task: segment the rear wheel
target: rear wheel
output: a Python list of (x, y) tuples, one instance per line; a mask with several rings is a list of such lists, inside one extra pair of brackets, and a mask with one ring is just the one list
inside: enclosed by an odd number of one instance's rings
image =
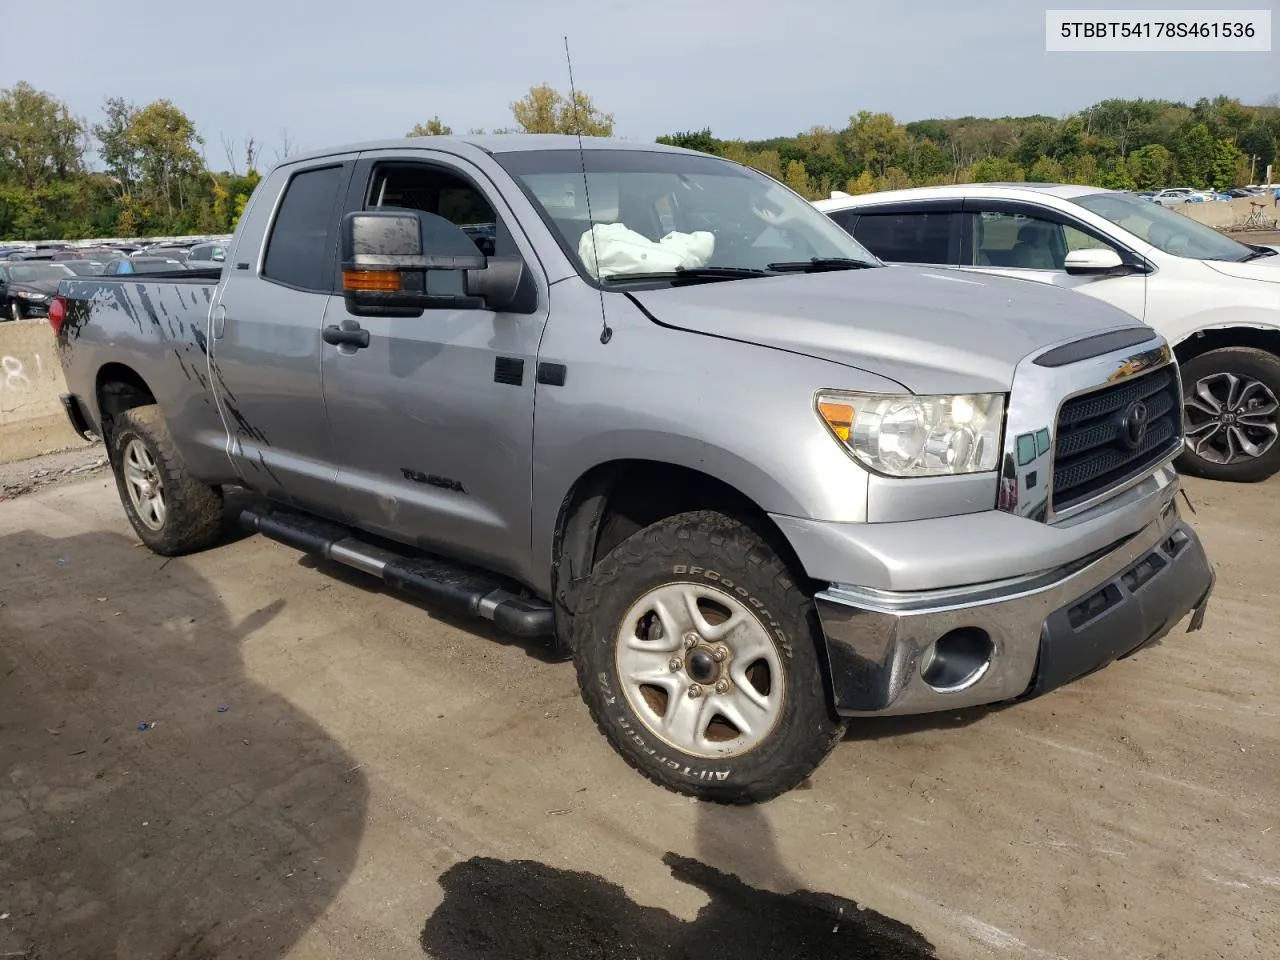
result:
[(711, 511), (675, 515), (635, 534), (598, 563), (585, 586), (575, 619), (575, 659), (582, 696), (602, 733), (629, 764), (660, 785), (677, 792), (723, 803), (752, 803), (770, 799), (802, 783), (833, 749), (845, 726), (830, 711), (812, 623), (813, 605), (766, 542), (743, 523)]
[(1221, 481), (1250, 482), (1265, 480), (1280, 470), (1280, 359), (1270, 353), (1255, 348), (1233, 347), (1209, 351), (1182, 364), (1186, 448), (1177, 465), (1185, 473)]
[(211, 545), (220, 535), (222, 524), (222, 499), (220, 491), (192, 477), (174, 444), (158, 407), (149, 405), (129, 409), (115, 418), (109, 441), (111, 460), (121, 501), (139, 539), (154, 552), (169, 556), (191, 552)]

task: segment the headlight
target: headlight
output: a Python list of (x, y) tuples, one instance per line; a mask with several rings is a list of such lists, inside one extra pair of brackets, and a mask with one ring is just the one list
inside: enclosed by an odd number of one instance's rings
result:
[(829, 429), (862, 464), (879, 473), (897, 477), (916, 477), (994, 471), (999, 461), (1005, 397), (1001, 394), (941, 396), (873, 395), (824, 390), (817, 395), (817, 412)]
[(24, 299), (38, 301), (43, 301), (48, 299), (47, 295), (39, 293), (24, 291), (16, 291), (17, 296)]

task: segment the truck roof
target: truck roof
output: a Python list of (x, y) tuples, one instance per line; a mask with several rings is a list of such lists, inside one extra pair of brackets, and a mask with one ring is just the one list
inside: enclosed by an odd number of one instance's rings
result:
[(518, 134), (477, 135), (406, 137), (342, 145), (286, 157), (281, 163), (290, 163), (345, 153), (413, 147), (446, 150), (470, 147), (492, 154), (530, 151), (577, 150), (580, 142), (584, 150), (634, 150), (654, 152), (696, 153), (687, 149), (651, 142), (599, 137), (552, 134)]

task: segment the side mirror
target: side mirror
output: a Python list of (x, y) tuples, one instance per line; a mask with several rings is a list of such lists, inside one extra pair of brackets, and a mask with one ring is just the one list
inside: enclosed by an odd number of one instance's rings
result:
[(1072, 275), (1105, 274), (1122, 268), (1124, 264), (1119, 254), (1109, 248), (1094, 248), (1070, 251), (1065, 257), (1064, 266), (1067, 273)]
[[(468, 234), (447, 219), (431, 213), (405, 209), (386, 209), (348, 213), (343, 219), (340, 234), (343, 292), (348, 311), (358, 315), (419, 316), (425, 308), (474, 309), (529, 313), (536, 309), (537, 295), (533, 280), (521, 257), (486, 257)], [(456, 280), (441, 276), (437, 271), (450, 271)]]
[(225, 252), (215, 252), (211, 258), (214, 262), (225, 262)]

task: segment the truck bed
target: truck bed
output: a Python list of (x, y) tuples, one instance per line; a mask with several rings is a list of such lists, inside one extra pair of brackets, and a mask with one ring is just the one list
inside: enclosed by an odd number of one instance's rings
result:
[(176, 443), (189, 463), (216, 476), (229, 472), (225, 451), (226, 435), (212, 383), (207, 340), (210, 309), (221, 270), (185, 270), (156, 274), (71, 279), (61, 282), (59, 294), (66, 302), (66, 315), (56, 338), (70, 394), (78, 398), (88, 425), (101, 436), (103, 414), (110, 415), (110, 399), (104, 395), (104, 383), (114, 376), (126, 384), (135, 378), (165, 411)]

